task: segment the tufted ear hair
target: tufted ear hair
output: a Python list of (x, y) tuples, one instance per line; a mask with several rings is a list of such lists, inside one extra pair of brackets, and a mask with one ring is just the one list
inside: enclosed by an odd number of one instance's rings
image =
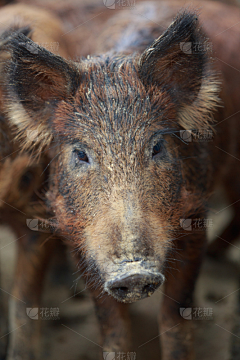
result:
[(210, 45), (207, 41), (199, 25), (198, 17), (195, 13), (181, 12), (163, 34), (157, 39), (141, 55), (138, 62), (138, 67), (139, 75), (142, 81), (147, 88), (154, 88), (168, 93), (178, 109), (179, 123), (184, 129), (201, 128), (210, 123), (210, 119), (213, 111), (218, 104), (219, 82), (215, 74), (211, 69), (208, 52)]
[(38, 146), (40, 150), (44, 147), (50, 144), (53, 136), (50, 124), (53, 115), (59, 102), (71, 99), (74, 95), (79, 85), (80, 77), (79, 73), (74, 64), (57, 55), (53, 54), (44, 48), (38, 45), (25, 35), (26, 31), (21, 30), (6, 35), (2, 47), (9, 55), (6, 78), (7, 106), (7, 114), (11, 124), (17, 126), (18, 136), (24, 139), (24, 147), (27, 148)]

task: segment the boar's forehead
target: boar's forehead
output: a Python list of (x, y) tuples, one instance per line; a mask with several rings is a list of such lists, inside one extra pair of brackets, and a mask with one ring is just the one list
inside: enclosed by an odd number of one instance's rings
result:
[(80, 68), (82, 75), (82, 81), (74, 99), (74, 103), (66, 104), (59, 109), (57, 116), (58, 130), (70, 139), (81, 140), (85, 142), (96, 141), (102, 145), (114, 147), (116, 151), (124, 147), (125, 151), (133, 151), (133, 147), (141, 148), (155, 132), (163, 131), (172, 124), (175, 116), (175, 111), (167, 93), (162, 90), (151, 87), (147, 90), (144, 86), (139, 77), (136, 65), (136, 59), (129, 57), (103, 58), (99, 57), (86, 60), (81, 63)]

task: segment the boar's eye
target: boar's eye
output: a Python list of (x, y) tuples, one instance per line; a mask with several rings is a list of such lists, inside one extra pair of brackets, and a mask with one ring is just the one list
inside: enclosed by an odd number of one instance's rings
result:
[(153, 147), (152, 156), (153, 157), (157, 155), (157, 154), (161, 153), (162, 149), (163, 149), (162, 142), (160, 141)]
[(76, 149), (74, 151), (75, 155), (76, 153), (77, 159), (81, 162), (85, 162), (89, 163), (89, 160), (87, 155), (84, 151)]

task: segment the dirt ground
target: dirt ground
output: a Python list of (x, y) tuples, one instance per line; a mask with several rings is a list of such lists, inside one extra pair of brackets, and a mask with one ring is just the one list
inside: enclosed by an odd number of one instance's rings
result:
[[(68, 254), (68, 263), (64, 257), (53, 260), (46, 283), (42, 308), (59, 308), (58, 320), (50, 320), (48, 316), (41, 318), (42, 326), (42, 358), (54, 360), (96, 360), (102, 350), (99, 344), (99, 333), (97, 321), (94, 312), (94, 307), (88, 292), (83, 283), (79, 281), (75, 290), (77, 276), (74, 272), (74, 265), (70, 260), (72, 254)], [(197, 360), (233, 360), (240, 359), (240, 328), (239, 323), (240, 273), (239, 261), (240, 257), (240, 242), (234, 244), (229, 251), (224, 260), (218, 261), (206, 258), (203, 265), (197, 285), (195, 296), (195, 308), (200, 309), (210, 309), (210, 319), (204, 319), (201, 314), (194, 322)], [(160, 360), (159, 340), (160, 336), (157, 324), (157, 316), (160, 306), (162, 293), (165, 288), (160, 288), (152, 297), (130, 305), (130, 310), (132, 321), (133, 344), (132, 351), (136, 353), (136, 360)], [(2, 290), (11, 296), (11, 286), (13, 279), (13, 272), (16, 253), (16, 241), (9, 229), (1, 226), (0, 241), (0, 260), (2, 277), (1, 281)], [(223, 210), (227, 204), (219, 203), (217, 208), (209, 215), (214, 225), (209, 232), (209, 237), (214, 238), (231, 218), (231, 212), (228, 208)], [(215, 215), (217, 209), (221, 210), (219, 214)]]

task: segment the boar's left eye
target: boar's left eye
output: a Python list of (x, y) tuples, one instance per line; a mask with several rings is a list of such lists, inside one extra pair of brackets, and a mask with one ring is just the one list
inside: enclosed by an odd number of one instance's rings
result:
[(162, 149), (163, 149), (162, 142), (160, 141), (153, 147), (152, 156), (153, 157), (157, 155), (157, 154), (161, 153)]
[(84, 151), (75, 149), (74, 152), (75, 153), (77, 157), (80, 162), (85, 162), (89, 163), (89, 160), (87, 155)]

